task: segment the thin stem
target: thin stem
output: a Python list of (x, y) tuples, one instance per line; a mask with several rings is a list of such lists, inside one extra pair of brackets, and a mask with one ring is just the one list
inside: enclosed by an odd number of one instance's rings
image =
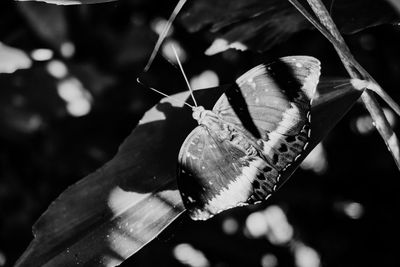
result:
[[(372, 86), (367, 88), (378, 94), (400, 117), (400, 107), (382, 88), (374, 79), (354, 58), (349, 49), (345, 43), (343, 38), (340, 34), (332, 20), (328, 12), (325, 7), (317, 4), (310, 4), (316, 14), (321, 13), (318, 17), (322, 17), (321, 22), (316, 21), (312, 15), (296, 0), (289, 0), (300, 12), (333, 44), (339, 55), (345, 67), (349, 73), (353, 73), (354, 77), (352, 78), (364, 79), (368, 80)], [(321, 23), (324, 25), (322, 27)]]
[[(400, 114), (400, 108), (384, 91), (376, 82), (368, 72), (355, 60), (326, 8), (320, 0), (307, 0), (309, 4), (320, 21), (318, 22), (295, 0), (289, 0), (316, 28), (320, 30), (323, 35), (333, 44), (343, 63), (347, 71), (352, 78), (363, 79), (368, 80), (375, 84), (374, 88), (379, 88), (375, 91), (394, 109), (396, 113)], [(382, 109), (370, 90), (365, 90), (362, 95), (362, 99), (374, 122), (375, 126), (385, 142), (393, 157), (397, 166), (400, 171), (400, 145), (396, 135), (392, 129), (384, 114)]]
[(176, 17), (186, 2), (188, 0), (180, 0), (173, 11), (161, 34), (160, 35), (155, 46), (149, 59), (144, 69), (144, 72), (147, 72), (155, 58), (160, 48), (160, 47), (168, 33), (171, 26)]
[(331, 41), (334, 45), (342, 60), (349, 74), (352, 73), (352, 78), (362, 78), (366, 80), (370, 81), (373, 86), (367, 88), (372, 90), (380, 96), (400, 117), (400, 107), (382, 88), (375, 80), (355, 59), (351, 53), (343, 38), (332, 19), (326, 8), (320, 0), (308, 0), (311, 7), (320, 20), (323, 25), (329, 30), (332, 39), (337, 40), (334, 42)]
[(382, 109), (376, 99), (373, 95), (370, 90), (366, 90), (361, 97), (366, 107), (370, 114), (376, 128), (382, 137), (385, 143), (392, 155), (398, 168), (400, 169), (400, 144), (396, 134), (395, 134), (386, 118), (386, 117)]
[(320, 24), (307, 10), (296, 0), (289, 0), (289, 1), (306, 19), (324, 35), (330, 42), (336, 46), (337, 44), (337, 40), (329, 33), (325, 27)]

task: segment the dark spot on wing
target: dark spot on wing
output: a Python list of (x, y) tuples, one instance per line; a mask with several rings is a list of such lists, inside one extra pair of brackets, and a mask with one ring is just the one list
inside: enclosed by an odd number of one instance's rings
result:
[(253, 182), (253, 187), (256, 189), (260, 188), (260, 183), (256, 180), (254, 181)]
[(257, 179), (261, 180), (261, 181), (265, 180), (265, 177), (262, 173), (258, 173), (260, 174), (257, 174)]
[(306, 137), (303, 135), (298, 135), (297, 138), (298, 141), (302, 142), (306, 142), (307, 141), (307, 137)]
[(251, 115), (247, 104), (245, 98), (237, 84), (233, 84), (232, 87), (225, 91), (225, 94), (229, 103), (237, 116), (246, 130), (250, 132), (256, 139), (260, 139), (261, 135), (258, 129), (253, 120)]
[(287, 136), (285, 140), (290, 143), (295, 142), (293, 141), (297, 141), (296, 140), (295, 136)]
[(272, 159), (273, 163), (273, 164), (277, 164), (279, 159), (279, 158), (278, 154), (274, 154)]
[(270, 71), (271, 77), (281, 90), (285, 90), (285, 94), (288, 98), (291, 101), (299, 97), (300, 91), (301, 85), (302, 87), (300, 80), (296, 76), (293, 70), (289, 64), (283, 61), (278, 59), (274, 64), (270, 65), (271, 69)]
[(279, 152), (287, 152), (288, 150), (288, 148), (286, 144), (282, 143), (279, 149), (278, 148)]
[(268, 172), (272, 171), (272, 168), (268, 166), (264, 167), (263, 170), (264, 172)]

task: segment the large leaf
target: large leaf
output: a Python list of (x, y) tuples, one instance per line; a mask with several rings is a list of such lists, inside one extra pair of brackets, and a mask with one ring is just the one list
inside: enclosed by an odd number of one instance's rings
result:
[[(164, 98), (160, 103), (147, 112), (136, 128), (121, 146), (116, 156), (101, 168), (69, 188), (54, 201), (34, 226), (35, 238), (15, 266), (113, 266), (117, 265), (136, 252), (155, 237), (169, 224), (181, 214), (184, 210), (176, 184), (175, 174), (177, 165), (176, 161), (180, 147), (186, 136), (195, 126), (195, 122), (191, 117), (191, 110), (183, 107), (182, 102)], [(312, 141), (307, 153), (324, 137), (359, 97), (360, 92), (347, 87), (334, 88), (332, 83), (320, 83), (318, 97), (313, 105), (312, 116)], [(198, 102), (210, 109), (225, 88), (220, 87), (216, 89), (200, 90), (195, 92)], [(188, 98), (188, 92), (176, 94), (175, 98), (183, 100)], [(284, 178), (287, 179), (294, 170), (295, 166), (287, 172)]]
[[(120, 147), (116, 156), (103, 167), (69, 188), (54, 202), (35, 224), (34, 231), (35, 238), (16, 266), (71, 266), (77, 264), (91, 266), (113, 266), (121, 262), (151, 240), (183, 211), (182, 205), (175, 181), (176, 161), (180, 146), (189, 131), (195, 126), (195, 122), (191, 117), (191, 112), (182, 108), (182, 102), (165, 100), (145, 114), (140, 123)], [(222, 92), (218, 90), (207, 90), (207, 94), (201, 91), (196, 94), (201, 103), (213, 103)], [(188, 93), (183, 93), (175, 97), (183, 100), (187, 98)], [(215, 95), (213, 102), (211, 94)]]
[(30, 1), (43, 2), (51, 4), (64, 5), (68, 5), (87, 4), (91, 4), (108, 2), (117, 1), (115, 0), (15, 0), (18, 1), (24, 2), (26, 1)]
[[(181, 14), (181, 21), (188, 30), (194, 32), (207, 28), (214, 37), (214, 44), (205, 52), (210, 55), (218, 53), (230, 48), (244, 49), (248, 48), (259, 51), (264, 51), (279, 43), (284, 41), (297, 32), (306, 29), (312, 29), (312, 25), (286, 0), (251, 0), (247, 1), (239, 0), (196, 0)], [(395, 23), (399, 21), (399, 14), (387, 0), (355, 0), (351, 1), (345, 0), (323, 0), (342, 33), (350, 34), (372, 26), (388, 23)]]

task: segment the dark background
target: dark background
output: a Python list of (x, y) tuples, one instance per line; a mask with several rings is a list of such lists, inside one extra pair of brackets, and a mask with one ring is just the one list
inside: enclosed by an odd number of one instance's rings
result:
[[(101, 166), (115, 155), (119, 145), (135, 126), (145, 111), (157, 103), (161, 97), (149, 90), (137, 85), (136, 78), (141, 72), (153, 48), (157, 35), (151, 26), (157, 19), (167, 18), (175, 5), (175, 1), (136, 0), (85, 6), (59, 7), (34, 3), (20, 3), (9, 0), (0, 3), (0, 42), (25, 52), (32, 61), (31, 67), (11, 73), (0, 73), (0, 266), (11, 266), (32, 240), (31, 226), (52, 201), (67, 187)], [(321, 266), (398, 266), (399, 220), (397, 214), (400, 203), (399, 173), (381, 138), (373, 128), (369, 117), (362, 104), (358, 102), (323, 142), (323, 150), (311, 161), (315, 168), (298, 170), (279, 192), (266, 203), (252, 207), (235, 209), (222, 214), (206, 222), (192, 222), (184, 215), (156, 239), (122, 266), (182, 266), (178, 251), (201, 251), (208, 260), (208, 266), (318, 266), (309, 262), (303, 265), (295, 260), (320, 260)], [(345, 71), (329, 43), (316, 31), (302, 31), (263, 54), (230, 50), (212, 57), (205, 56), (203, 52), (211, 44), (211, 37), (204, 32), (189, 34), (178, 21), (169, 40), (175, 40), (188, 55), (184, 66), (189, 78), (199, 75), (205, 70), (211, 70), (218, 75), (220, 84), (231, 82), (247, 69), (264, 59), (297, 54), (311, 55), (321, 59), (323, 76), (346, 76)], [(400, 67), (400, 26), (382, 25), (345, 37), (355, 56), (360, 62), (395, 100), (399, 103)], [(57, 86), (67, 78), (52, 77), (47, 68), (55, 60), (62, 62), (68, 70), (68, 77), (78, 80), (90, 95), (90, 112), (83, 116), (75, 116), (68, 112), (66, 102), (58, 95)], [(255, 212), (259, 215), (277, 209), (283, 211), (294, 236), (286, 241), (271, 242), (272, 230), (251, 235), (257, 225), (262, 228), (265, 222), (252, 223), (248, 216)], [(186, 90), (181, 75), (171, 66), (158, 58), (146, 76), (146, 82), (168, 94)], [(53, 50), (53, 57), (43, 61), (35, 60), (31, 53), (40, 47)], [(72, 43), (75, 49), (73, 55), (68, 55), (60, 49), (64, 43)], [(387, 108), (391, 121), (398, 133), (398, 118)], [(278, 225), (284, 225), (285, 221), (278, 221)], [(178, 246), (183, 243), (191, 245)]]

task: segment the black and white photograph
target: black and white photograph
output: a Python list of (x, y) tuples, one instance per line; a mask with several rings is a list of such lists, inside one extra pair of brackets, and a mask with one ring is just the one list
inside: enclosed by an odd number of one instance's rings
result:
[(400, 29), (400, 0), (0, 0), (0, 267), (345, 267), (399, 267), (400, 231)]

